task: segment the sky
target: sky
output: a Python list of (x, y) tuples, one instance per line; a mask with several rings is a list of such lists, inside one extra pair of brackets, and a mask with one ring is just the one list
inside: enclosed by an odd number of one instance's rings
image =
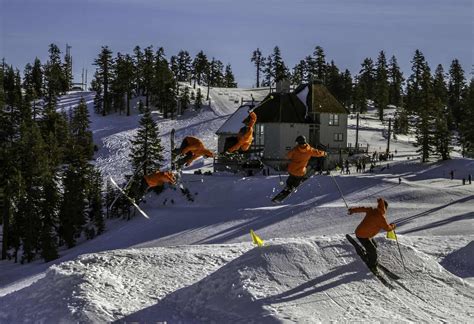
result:
[(74, 82), (80, 82), (82, 68), (87, 69), (89, 82), (95, 69), (92, 63), (103, 45), (108, 45), (113, 52), (131, 53), (136, 45), (163, 47), (168, 58), (184, 48), (193, 56), (202, 49), (210, 58), (215, 57), (225, 64), (230, 63), (240, 87), (252, 87), (255, 83), (255, 69), (250, 60), (253, 51), (259, 47), (265, 56), (269, 55), (275, 46), (279, 46), (286, 64), (291, 70), (298, 61), (311, 54), (317, 45), (324, 47), (328, 61), (333, 60), (340, 69), (349, 69), (353, 75), (359, 72), (361, 63), (366, 56), (376, 59), (380, 50), (384, 50), (387, 57), (395, 55), (406, 76), (410, 74), (411, 60), (416, 49), (421, 49), (433, 71), (437, 64), (442, 64), (447, 71), (453, 58), (459, 59), (468, 77), (472, 71), (474, 62), (474, 0), (468, 0), (299, 0), (276, 0), (270, 1), (250, 0), (29, 0), (0, 0), (0, 57), (5, 57), (6, 61), (22, 71), (26, 63), (31, 62), (37, 57), (46, 62), (48, 45), (55, 42), (64, 52), (67, 43), (72, 47)]

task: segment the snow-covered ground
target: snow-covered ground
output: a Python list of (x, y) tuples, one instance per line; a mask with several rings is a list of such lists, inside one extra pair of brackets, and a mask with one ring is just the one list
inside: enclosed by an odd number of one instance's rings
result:
[[(474, 172), (474, 160), (457, 157), (450, 161), (420, 164), (410, 137), (398, 137), (390, 146), (397, 154), (394, 160), (378, 165), (374, 173), (333, 174), (334, 178), (327, 176), (316, 176), (306, 182), (281, 205), (273, 205), (269, 199), (281, 189), (280, 181), (287, 177), (283, 174), (259, 175), (252, 177), (223, 173), (206, 176), (192, 174), (197, 168), (210, 168), (210, 160), (198, 161), (184, 176), (185, 183), (196, 196), (195, 202), (189, 202), (179, 192), (168, 189), (159, 196), (150, 193), (141, 207), (151, 216), (150, 221), (138, 215), (129, 222), (116, 220), (108, 223), (106, 233), (61, 253), (61, 258), (53, 262), (19, 265), (4, 261), (0, 263), (0, 323), (46, 323), (151, 322), (186, 323), (367, 322), (446, 322), (469, 323), (474, 316), (474, 225), (474, 185), (462, 185), (461, 179)], [(401, 251), (406, 269), (402, 265), (397, 244), (378, 235), (380, 261), (402, 277), (392, 290), (385, 287), (370, 273), (344, 237), (344, 233), (352, 233), (361, 219), (360, 213), (350, 216), (333, 180), (339, 184), (349, 205), (375, 205), (376, 197), (383, 196), (389, 203), (388, 220), (397, 223)], [(165, 149), (169, 150), (168, 137), (171, 129), (176, 128), (178, 141), (187, 135), (193, 134), (203, 139), (208, 147), (215, 150), (217, 139), (214, 133), (239, 105), (241, 98), (261, 100), (268, 92), (243, 89), (211, 89), (211, 106), (196, 112), (189, 112), (175, 120), (164, 120), (155, 115)], [(91, 117), (95, 140), (99, 147), (95, 162), (105, 176), (114, 176), (120, 181), (129, 170), (130, 139), (135, 135), (140, 116), (135, 113), (131, 116)], [(360, 143), (380, 152), (385, 150), (387, 125), (382, 125), (372, 113), (361, 118)], [(249, 234), (251, 228), (267, 243), (264, 247), (253, 247)], [(349, 141), (355, 137), (355, 119), (349, 119)], [(70, 94), (60, 101), (65, 109), (75, 103)], [(92, 107), (92, 93), (83, 93), (87, 103)], [(455, 171), (455, 180), (448, 179), (450, 170)]]

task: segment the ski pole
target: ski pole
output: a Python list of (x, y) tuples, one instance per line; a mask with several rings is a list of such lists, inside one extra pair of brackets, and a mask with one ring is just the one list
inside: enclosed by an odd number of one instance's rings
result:
[(402, 263), (403, 266), (405, 271), (406, 271), (406, 268), (403, 257), (400, 246), (398, 240), (398, 238), (395, 232), (395, 230), (393, 230), (397, 244), (401, 259)]
[(349, 209), (349, 207), (343, 195), (342, 191), (339, 186), (336, 180), (333, 175), (331, 175), (338, 189), (342, 199), (344, 202), (347, 208)]

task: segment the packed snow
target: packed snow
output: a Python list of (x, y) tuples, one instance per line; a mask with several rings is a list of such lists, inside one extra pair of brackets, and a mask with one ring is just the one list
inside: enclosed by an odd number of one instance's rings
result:
[[(474, 160), (461, 157), (454, 152), (452, 160), (421, 164), (411, 137), (399, 136), (391, 142), (391, 152), (398, 151), (393, 160), (378, 163), (374, 172), (343, 174), (333, 171), (332, 176), (318, 175), (308, 180), (282, 204), (275, 205), (269, 200), (283, 188), (280, 183), (286, 181), (286, 174), (271, 170), (270, 175), (245, 176), (237, 173), (192, 174), (198, 169), (212, 169), (212, 160), (198, 160), (183, 176), (184, 183), (195, 196), (195, 202), (189, 202), (181, 193), (170, 188), (158, 196), (151, 192), (141, 206), (151, 218), (146, 220), (138, 214), (130, 221), (108, 220), (106, 233), (71, 249), (61, 251), (61, 258), (49, 263), (14, 264), (10, 261), (0, 261), (0, 323), (38, 323), (165, 322), (170, 323), (383, 322), (471, 322), (474, 315), (473, 263), (474, 247), (474, 185), (462, 185), (462, 179), (474, 174)], [(105, 177), (112, 176), (120, 182), (130, 171), (130, 141), (136, 133), (139, 119), (135, 102), (132, 116), (114, 115), (105, 118), (93, 114), (93, 93), (74, 92), (60, 99), (60, 108), (66, 110), (74, 106), (82, 96), (90, 108), (94, 139), (99, 148), (94, 162)], [(217, 138), (215, 132), (251, 93), (255, 100), (262, 100), (268, 93), (268, 89), (216, 89), (210, 91), (211, 102), (198, 111), (189, 111), (174, 120), (165, 120), (159, 113), (154, 113), (165, 149), (166, 165), (169, 165), (169, 132), (175, 127), (178, 142), (187, 135), (198, 136), (211, 149), (216, 150)], [(347, 215), (346, 201), (349, 206), (373, 206), (381, 195), (389, 202), (388, 221), (396, 223), (403, 265), (396, 242), (385, 238), (382, 232), (377, 237), (379, 261), (401, 277), (390, 290), (372, 275), (345, 238), (345, 233), (352, 233), (362, 218), (361, 214)], [(360, 119), (359, 143), (372, 153), (385, 151), (388, 125), (380, 122), (370, 111)], [(249, 232), (252, 228), (266, 243), (263, 247), (252, 246)], [(349, 118), (349, 142), (354, 143), (356, 118)], [(341, 198), (335, 180), (343, 192), (345, 203)], [(451, 170), (456, 175), (450, 180)]]

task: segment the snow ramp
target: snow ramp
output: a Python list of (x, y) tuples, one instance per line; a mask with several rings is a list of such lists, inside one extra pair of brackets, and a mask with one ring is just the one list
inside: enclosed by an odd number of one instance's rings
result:
[(378, 241), (380, 261), (401, 277), (392, 290), (385, 287), (371, 274), (342, 234), (335, 236), (272, 240), (265, 247), (253, 248), (247, 243), (219, 245), (201, 245), (164, 248), (132, 249), (85, 255), (51, 268), (45, 277), (29, 287), (0, 298), (0, 323), (38, 322), (43, 323), (147, 322), (188, 323), (271, 323), (292, 322), (303, 323), (326, 322), (414, 322), (418, 323), (445, 322), (468, 323), (474, 315), (474, 291), (472, 285), (447, 271), (433, 258), (408, 246), (401, 246), (407, 271), (401, 265), (396, 244), (381, 237)]
[[(271, 323), (288, 322), (303, 323), (326, 322), (414, 322), (418, 323), (439, 322), (469, 322), (474, 314), (474, 292), (471, 285), (442, 268), (434, 259), (409, 247), (401, 246), (407, 271), (398, 260), (396, 243), (382, 238), (379, 242), (380, 261), (403, 278), (396, 283), (392, 281), (395, 289), (388, 289), (375, 278), (355, 253), (352, 246), (340, 236), (307, 239), (277, 240), (264, 247), (250, 250), (197, 283), (174, 292), (152, 307), (126, 317), (126, 322), (153, 319), (160, 321), (187, 321), (203, 323)], [(161, 315), (167, 309), (173, 316)]]

